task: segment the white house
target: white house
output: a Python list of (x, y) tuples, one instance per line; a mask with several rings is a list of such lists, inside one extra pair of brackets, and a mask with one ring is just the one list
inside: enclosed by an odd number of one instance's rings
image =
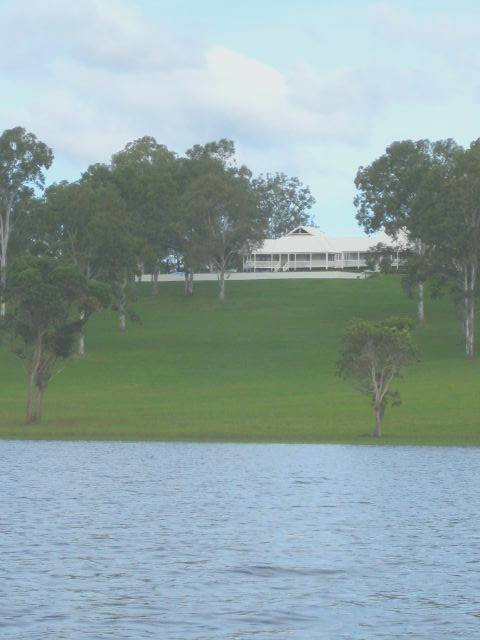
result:
[(362, 269), (366, 267), (366, 255), (369, 250), (380, 242), (388, 246), (393, 244), (391, 238), (384, 234), (350, 238), (331, 238), (314, 227), (299, 226), (281, 238), (265, 240), (259, 248), (247, 255), (243, 255), (243, 271), (304, 271), (334, 269)]

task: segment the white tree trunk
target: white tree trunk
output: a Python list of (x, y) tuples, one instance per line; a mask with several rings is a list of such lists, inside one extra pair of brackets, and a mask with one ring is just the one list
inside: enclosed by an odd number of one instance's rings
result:
[(126, 324), (127, 320), (126, 307), (127, 303), (126, 296), (126, 289), (128, 282), (127, 276), (124, 275), (121, 285), (121, 290), (119, 302), (119, 313), (118, 317), (119, 321), (119, 329), (123, 334), (126, 330)]
[(464, 325), (465, 349), (466, 357), (473, 360), (475, 353), (475, 303), (476, 271), (476, 264), (464, 265)]
[(6, 283), (6, 255), (2, 250), (0, 258), (0, 291), (1, 295), (0, 310), (0, 316), (4, 317), (6, 313), (5, 292), (4, 294)]
[(218, 274), (219, 288), (219, 300), (223, 303), (225, 299), (225, 270), (223, 265)]
[(470, 359), (474, 358), (475, 353), (474, 340), (475, 335), (474, 326), (474, 315), (475, 305), (473, 300), (470, 300), (467, 305), (466, 311), (465, 326), (465, 342), (466, 356)]
[(6, 312), (5, 293), (7, 261), (7, 252), (10, 233), (10, 220), (12, 199), (10, 198), (6, 204), (5, 217), (0, 210), (0, 316), (5, 316)]
[[(78, 351), (78, 355), (82, 357), (85, 355), (85, 341), (84, 328), (82, 327), (79, 337)], [(84, 320), (85, 316), (85, 312), (83, 311), (81, 312), (80, 313), (80, 320)]]
[[(424, 283), (420, 282), (418, 285), (418, 305), (417, 309), (418, 321), (420, 325), (425, 325), (425, 316), (424, 293)], [(425, 247), (420, 239), (416, 239), (414, 244), (415, 246), (415, 253), (419, 256), (423, 256), (425, 252)]]
[(158, 279), (159, 273), (158, 269), (155, 269), (152, 274), (152, 295), (157, 296), (159, 291), (158, 286)]
[(419, 283), (418, 286), (418, 321), (420, 325), (425, 325), (425, 319), (424, 296), (424, 283)]
[(189, 271), (185, 271), (185, 295), (187, 296), (191, 296), (193, 295), (193, 291), (194, 279), (193, 272)]

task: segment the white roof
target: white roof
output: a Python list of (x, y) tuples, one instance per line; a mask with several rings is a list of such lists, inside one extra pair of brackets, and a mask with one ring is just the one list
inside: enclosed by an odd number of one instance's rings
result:
[(261, 246), (252, 252), (257, 254), (304, 253), (331, 253), (354, 252), (366, 252), (372, 247), (381, 242), (388, 245), (394, 244), (391, 238), (383, 233), (367, 236), (348, 238), (333, 238), (329, 237), (318, 229), (311, 227), (298, 227), (279, 239), (266, 239)]

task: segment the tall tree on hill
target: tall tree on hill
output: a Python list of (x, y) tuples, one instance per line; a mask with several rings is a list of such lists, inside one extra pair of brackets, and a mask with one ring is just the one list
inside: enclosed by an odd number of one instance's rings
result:
[[(0, 336), (9, 349), (23, 361), (27, 377), (27, 401), (26, 424), (38, 423), (42, 418), (43, 396), (50, 381), (58, 370), (58, 363), (65, 361), (73, 354), (78, 335), (91, 313), (109, 304), (109, 290), (107, 286), (93, 281), (89, 282), (72, 263), (63, 259), (45, 256), (39, 257), (26, 255), (16, 259), (9, 268), (9, 276), (7, 284), (8, 313), (0, 322)], [(81, 320), (78, 316), (78, 306), (85, 310)]]
[(138, 221), (127, 206), (116, 180), (111, 167), (105, 164), (96, 164), (91, 166), (82, 174), (81, 185), (87, 185), (94, 190), (99, 198), (100, 205), (104, 199), (107, 205), (97, 211), (100, 247), (99, 276), (110, 284), (113, 295), (114, 307), (118, 314), (119, 329), (123, 334), (126, 330), (127, 317), (138, 319), (131, 307), (130, 302), (133, 296), (132, 284), (139, 273), (139, 265), (144, 256), (143, 252), (144, 248), (141, 236), (138, 231)]
[(210, 173), (218, 171), (222, 172), (227, 166), (234, 168), (234, 146), (232, 141), (224, 139), (217, 142), (211, 142), (204, 146), (196, 145), (187, 151), (185, 157), (178, 158), (177, 165), (177, 178), (180, 197), (178, 209), (171, 228), (170, 240), (172, 249), (181, 260), (185, 279), (185, 294), (189, 296), (193, 295), (194, 279), (194, 272), (208, 265), (210, 258), (207, 247), (204, 241), (205, 233), (204, 227), (205, 221), (199, 213), (197, 208), (192, 206), (190, 188)]
[(177, 178), (177, 157), (163, 145), (157, 143), (154, 138), (147, 136), (127, 144), (125, 149), (113, 155), (111, 166), (113, 178), (124, 200), (135, 227), (137, 235), (143, 246), (142, 252), (144, 261), (150, 266), (153, 277), (152, 294), (158, 293), (158, 277), (162, 262), (169, 254), (172, 225), (177, 214), (179, 199), (179, 188)]
[(283, 173), (275, 173), (274, 175), (268, 174), (259, 176), (252, 180), (252, 184), (258, 193), (260, 205), (265, 211), (269, 221), (268, 228), (268, 238), (278, 238), (285, 235), (295, 227), (313, 224), (310, 211), (316, 202), (310, 191), (309, 187), (304, 185), (297, 177), (290, 177)]
[(397, 238), (404, 232), (417, 258), (414, 264), (418, 265), (419, 269), (414, 273), (418, 292), (418, 319), (421, 324), (425, 322), (424, 299), (424, 279), (425, 269), (423, 265), (428, 254), (428, 236), (421, 237), (414, 231), (420, 227), (419, 221), (426, 212), (436, 205), (438, 194), (433, 176), (435, 167), (442, 167), (450, 161), (457, 146), (452, 140), (441, 141), (433, 143), (427, 140), (393, 142), (387, 149), (385, 153), (370, 165), (359, 169), (355, 181), (357, 192), (354, 203), (357, 208), (357, 220), (369, 234), (383, 229), (390, 237)]
[(22, 205), (23, 200), (31, 196), (35, 187), (42, 190), (45, 180), (44, 171), (51, 166), (53, 159), (53, 153), (47, 145), (39, 141), (33, 133), (29, 133), (23, 127), (15, 127), (4, 131), (0, 136), (0, 315), (4, 316), (6, 311), (3, 294), (6, 284), (9, 241), (15, 224), (15, 218)]
[(460, 316), (465, 342), (465, 353), (468, 358), (473, 358), (475, 353), (475, 303), (480, 291), (479, 275), (480, 257), (480, 140), (472, 143), (468, 149), (457, 147), (450, 161), (437, 168), (432, 178), (432, 184), (438, 195), (435, 206), (428, 209), (418, 221), (414, 232), (421, 237), (430, 238), (432, 249), (430, 253), (431, 275), (437, 289), (449, 288)]
[[(55, 255), (68, 257), (76, 266), (87, 281), (96, 280), (108, 283), (114, 293), (117, 307), (120, 311), (120, 328), (124, 330), (125, 317), (124, 296), (129, 274), (135, 269), (138, 254), (134, 243), (125, 205), (114, 183), (95, 183), (92, 179), (74, 183), (62, 183), (51, 186), (46, 190), (45, 215), (45, 226), (48, 236), (47, 242)], [(81, 331), (79, 342), (79, 355), (85, 355), (85, 339)], [(80, 319), (85, 315), (85, 309), (80, 309)]]
[(265, 236), (268, 222), (266, 213), (259, 205), (258, 194), (251, 184), (251, 172), (244, 166), (236, 167), (233, 143), (223, 140), (218, 143), (210, 143), (203, 148), (198, 146), (186, 153), (188, 157), (198, 164), (183, 195), (183, 210), (188, 210), (195, 220), (192, 244), (199, 247), (217, 274), (219, 285), (219, 299), (223, 302), (225, 298), (225, 274), (234, 257), (255, 247)]

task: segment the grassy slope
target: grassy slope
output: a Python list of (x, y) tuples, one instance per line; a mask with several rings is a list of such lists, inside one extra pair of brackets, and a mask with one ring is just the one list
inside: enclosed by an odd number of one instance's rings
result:
[[(367, 400), (334, 376), (334, 365), (341, 336), (350, 317), (381, 318), (389, 315), (414, 314), (414, 303), (402, 293), (398, 279), (392, 277), (353, 281), (301, 280), (242, 282), (228, 283), (226, 304), (222, 307), (216, 300), (216, 283), (198, 283), (193, 300), (184, 298), (181, 284), (163, 284), (158, 298), (153, 299), (143, 290), (137, 307), (143, 324), (131, 326), (126, 336), (117, 333), (114, 316), (106, 313), (93, 319), (87, 330), (87, 359), (74, 361), (52, 382), (46, 396), (44, 425), (28, 428), (22, 425), (25, 390), (23, 369), (16, 359), (4, 351), (0, 352), (1, 403), (0, 412), (0, 438), (23, 438), (160, 439), (371, 443), (372, 414)], [(480, 361), (468, 362), (463, 358), (461, 337), (448, 299), (427, 303), (429, 325), (416, 331), (423, 356), (422, 362), (410, 369), (399, 385), (405, 403), (387, 412), (384, 427), (386, 443), (480, 444)]]

